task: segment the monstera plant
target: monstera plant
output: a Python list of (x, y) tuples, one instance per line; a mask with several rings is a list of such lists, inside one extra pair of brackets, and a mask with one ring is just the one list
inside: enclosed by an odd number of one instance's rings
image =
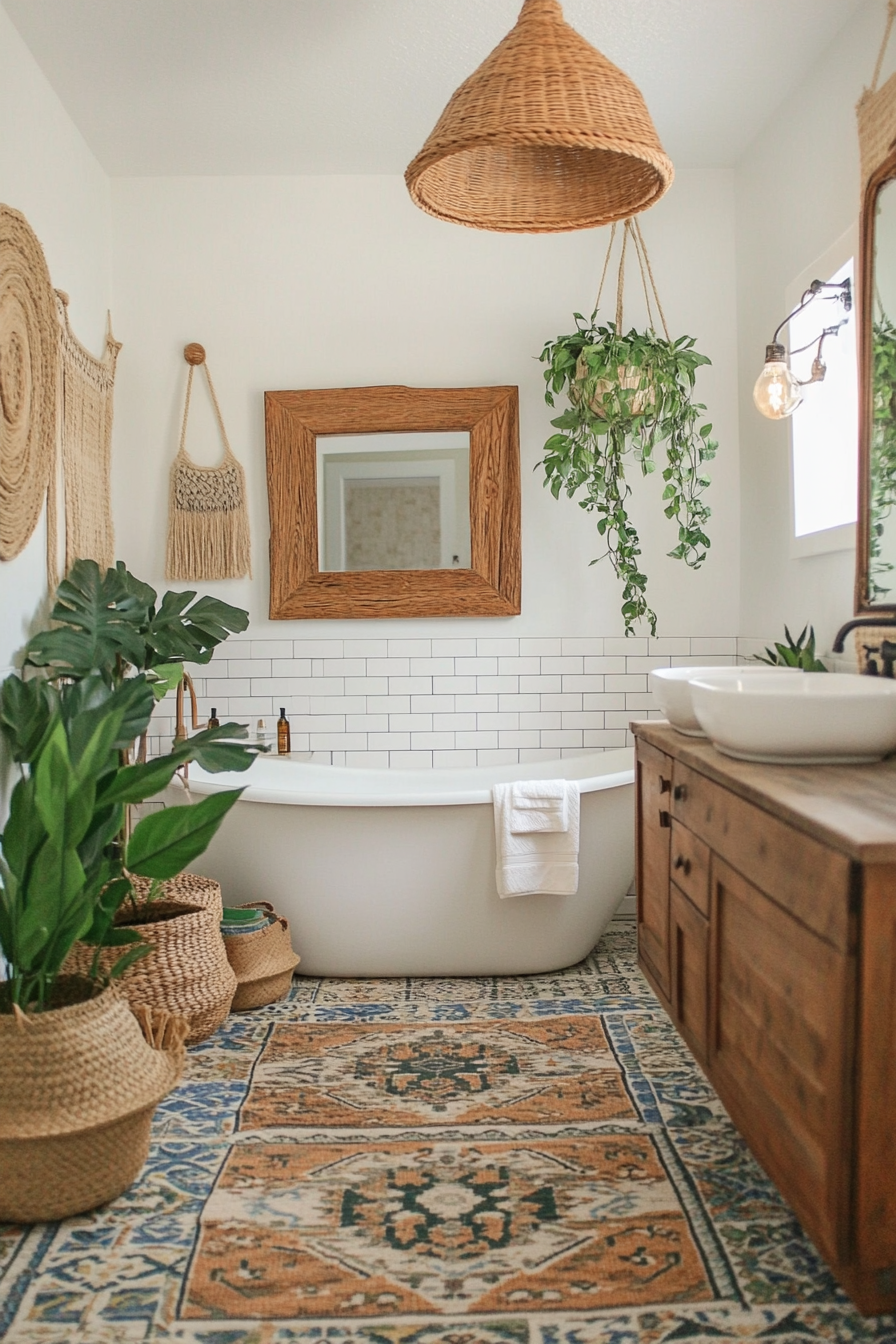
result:
[(126, 808), (159, 793), (183, 764), (193, 760), (209, 771), (246, 770), (257, 751), (244, 743), (246, 727), (231, 722), (199, 732), (161, 756), (131, 764), (132, 745), (146, 732), (157, 698), (183, 674), (183, 661), (206, 662), (229, 631), (246, 629), (247, 614), (213, 599), (168, 592), (159, 604), (154, 590), (133, 578), (122, 565), (102, 573), (92, 561), (79, 561), (58, 590), (50, 629), (35, 635), (26, 648), (25, 667), (36, 670), (27, 679), (9, 676), (0, 688), (0, 731), (20, 776), (12, 791), (8, 818), (0, 842), (0, 947), (9, 972), (0, 997), (0, 1010), (52, 1008), (64, 962), (75, 941), (123, 950), (107, 975), (114, 977), (151, 949), (135, 930), (116, 925), (116, 914), (131, 891), (131, 874), (161, 881), (176, 876), (203, 851), (242, 790), (220, 791), (192, 805), (165, 808), (142, 819), (127, 836), (124, 827)]
[[(545, 363), (546, 401), (553, 408), (555, 394), (566, 393), (570, 405), (552, 423), (557, 431), (544, 444), (545, 483), (554, 495), (577, 496), (580, 507), (597, 515), (597, 530), (607, 546), (605, 554), (623, 583), (622, 608), (626, 635), (633, 635), (637, 621), (647, 619), (652, 634), (656, 633), (656, 616), (646, 601), (647, 577), (640, 566), (641, 542), (627, 510), (631, 487), (626, 478), (626, 462), (635, 462), (644, 476), (661, 468), (664, 485), (662, 497), (665, 517), (677, 525), (677, 545), (667, 553), (697, 570), (704, 561), (710, 542), (705, 530), (710, 511), (702, 496), (710, 481), (702, 469), (717, 451), (710, 424), (703, 419), (706, 406), (694, 400), (696, 370), (711, 361), (695, 350), (695, 339), (685, 335), (672, 342), (652, 330), (622, 332), (612, 320), (598, 326), (596, 309), (589, 320), (575, 313), (576, 331), (546, 342), (540, 358)], [(657, 461), (662, 446), (665, 461)]]

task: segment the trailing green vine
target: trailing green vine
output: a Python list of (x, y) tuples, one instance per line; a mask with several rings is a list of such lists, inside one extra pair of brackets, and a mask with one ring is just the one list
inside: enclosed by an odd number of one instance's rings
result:
[(653, 329), (620, 334), (614, 321), (598, 327), (594, 311), (589, 322), (576, 312), (576, 332), (547, 341), (539, 359), (547, 364), (545, 402), (554, 407), (554, 395), (565, 391), (571, 405), (551, 423), (558, 431), (544, 445), (545, 484), (558, 499), (562, 489), (571, 498), (580, 492), (579, 507), (597, 514), (597, 529), (608, 550), (590, 563), (608, 557), (623, 585), (622, 606), (626, 636), (634, 633), (635, 623), (644, 618), (655, 635), (657, 618), (646, 602), (647, 577), (640, 568), (640, 540), (626, 508), (631, 489), (625, 475), (626, 457), (631, 456), (645, 476), (657, 471), (656, 448), (665, 443), (665, 465), (662, 470), (664, 515), (678, 524), (678, 543), (668, 554), (697, 570), (704, 561), (710, 544), (705, 528), (711, 511), (701, 496), (710, 483), (702, 465), (715, 456), (718, 444), (711, 439), (712, 424), (700, 421), (707, 407), (692, 400), (697, 369), (712, 362), (694, 349), (695, 339), (685, 335), (674, 341), (658, 336)]
[(872, 326), (872, 416), (870, 454), (869, 599), (873, 603), (888, 595), (892, 588), (882, 582), (893, 570), (893, 564), (882, 558), (884, 526), (896, 503), (896, 325), (882, 313)]

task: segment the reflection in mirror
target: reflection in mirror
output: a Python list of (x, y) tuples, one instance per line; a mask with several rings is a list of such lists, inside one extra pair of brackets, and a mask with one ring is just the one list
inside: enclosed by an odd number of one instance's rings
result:
[(316, 441), (319, 554), (320, 571), (338, 572), (449, 569), (470, 569), (471, 561), (469, 490), (470, 432), (320, 435)]
[(890, 605), (896, 601), (896, 438), (896, 279), (896, 181), (890, 180), (882, 185), (876, 197), (873, 230), (873, 293), (869, 295), (871, 312), (871, 401), (869, 466), (868, 597), (870, 603)]

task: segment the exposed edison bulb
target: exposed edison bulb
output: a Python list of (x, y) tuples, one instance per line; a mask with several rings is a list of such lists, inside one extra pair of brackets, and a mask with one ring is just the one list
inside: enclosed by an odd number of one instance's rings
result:
[(789, 417), (800, 404), (802, 399), (800, 385), (787, 366), (785, 348), (776, 344), (766, 347), (766, 361), (753, 389), (753, 399), (758, 410), (769, 419), (780, 419)]

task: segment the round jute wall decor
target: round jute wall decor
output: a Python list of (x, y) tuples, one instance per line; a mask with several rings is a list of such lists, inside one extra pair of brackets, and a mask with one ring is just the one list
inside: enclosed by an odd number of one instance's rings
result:
[(22, 551), (36, 526), (55, 462), (60, 335), (52, 284), (41, 244), (21, 213), (0, 203), (0, 560), (10, 560)]

